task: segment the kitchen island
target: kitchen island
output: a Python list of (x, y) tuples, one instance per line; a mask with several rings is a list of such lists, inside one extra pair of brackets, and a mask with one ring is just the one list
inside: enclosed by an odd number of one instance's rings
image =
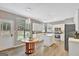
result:
[(79, 39), (77, 39), (73, 37), (69, 37), (69, 56), (79, 56)]
[[(38, 42), (40, 42), (40, 40), (37, 40), (37, 39), (32, 39), (32, 40), (25, 40), (25, 41), (23, 41), (25, 43), (26, 46), (26, 51), (25, 52), (26, 54), (31, 54), (34, 53), (36, 49), (36, 46)], [(41, 40), (41, 41), (43, 41)]]

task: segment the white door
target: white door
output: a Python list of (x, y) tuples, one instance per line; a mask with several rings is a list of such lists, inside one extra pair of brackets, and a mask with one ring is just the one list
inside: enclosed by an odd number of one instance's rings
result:
[(14, 33), (13, 29), (14, 31), (13, 21), (11, 20), (2, 20), (4, 19), (0, 20), (0, 46), (5, 47), (10, 47), (14, 45), (14, 34), (13, 31)]

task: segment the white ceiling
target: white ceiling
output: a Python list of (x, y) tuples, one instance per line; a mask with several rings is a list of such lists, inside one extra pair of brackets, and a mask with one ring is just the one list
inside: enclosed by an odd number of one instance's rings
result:
[[(33, 17), (37, 19), (38, 20), (45, 22), (49, 22), (53, 21), (51, 22), (63, 20), (66, 18), (73, 17), (75, 13), (75, 11), (79, 8), (79, 4), (75, 3), (71, 4), (73, 3), (68, 3), (70, 4), (66, 3), (61, 4), (63, 3), (3, 3), (5, 4), (1, 3), (0, 4), (0, 8), (3, 8), (10, 11), (14, 13), (21, 14), (21, 15)], [(32, 9), (30, 10), (28, 10), (28, 11), (25, 9), (30, 8)]]

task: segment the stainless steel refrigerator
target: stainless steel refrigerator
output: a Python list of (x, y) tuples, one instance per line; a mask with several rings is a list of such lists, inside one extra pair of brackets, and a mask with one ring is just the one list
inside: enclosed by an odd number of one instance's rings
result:
[(69, 48), (69, 43), (68, 45), (69, 40), (68, 40), (70, 35), (73, 35), (69, 33), (74, 32), (75, 32), (75, 24), (65, 24), (65, 42), (64, 40), (65, 50), (67, 50), (68, 52)]

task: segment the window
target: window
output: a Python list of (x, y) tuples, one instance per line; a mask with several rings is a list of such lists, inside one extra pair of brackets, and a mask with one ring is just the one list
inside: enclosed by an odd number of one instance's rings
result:
[(29, 38), (31, 33), (30, 32), (31, 27), (30, 29), (31, 23), (29, 19), (28, 19), (26, 20), (25, 21), (25, 31), (24, 32), (25, 36), (24, 36), (27, 40)]
[(25, 21), (23, 20), (18, 20), (16, 21), (17, 27), (17, 39), (20, 40), (24, 39), (24, 31)]
[(16, 20), (17, 26), (17, 30), (18, 36), (17, 34), (18, 38), (16, 39), (20, 40), (23, 40), (29, 38), (30, 36), (30, 24), (28, 20), (28, 19), (24, 20)]
[(11, 26), (10, 23), (3, 22), (2, 24), (1, 22), (1, 30), (3, 31), (7, 31), (11, 30)]
[(25, 30), (27, 30), (25, 31), (30, 30), (30, 24), (28, 19), (26, 20), (25, 21)]

